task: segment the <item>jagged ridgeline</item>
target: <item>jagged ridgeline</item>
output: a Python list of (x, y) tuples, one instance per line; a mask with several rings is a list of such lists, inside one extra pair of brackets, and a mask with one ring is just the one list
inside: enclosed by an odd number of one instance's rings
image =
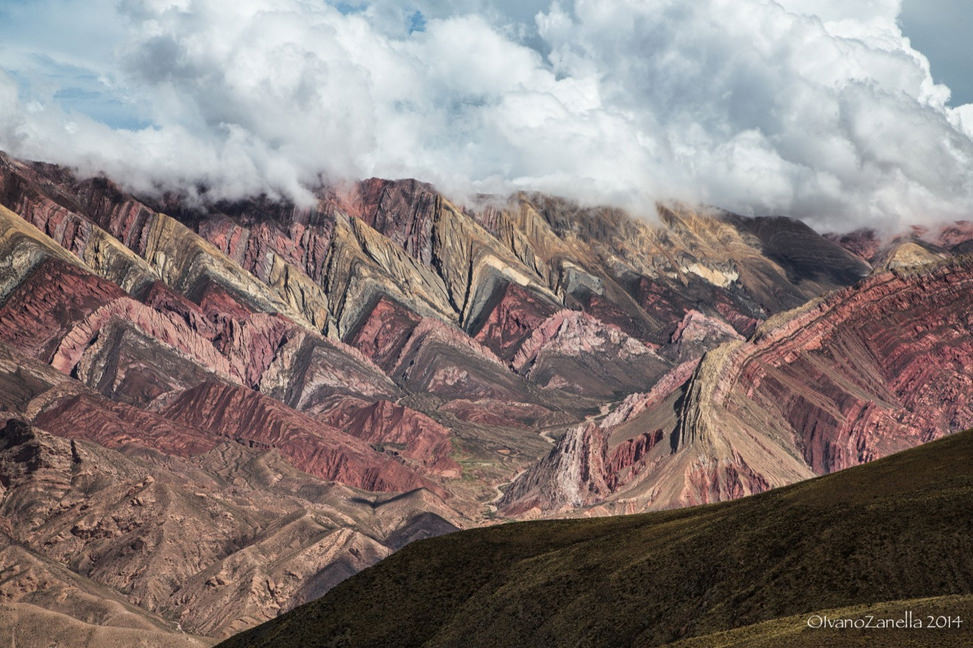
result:
[[(80, 179), (65, 168), (0, 156), (0, 547), (10, 578), (0, 581), (4, 609), (35, 642), (100, 647), (146, 628), (145, 640), (164, 645), (171, 632), (190, 643), (224, 638), (303, 604), (416, 539), (507, 520), (643, 512), (736, 498), (875, 459), (971, 426), (973, 266), (967, 256), (973, 230), (967, 223), (885, 241), (865, 231), (831, 238), (786, 218), (747, 219), (716, 210), (670, 206), (644, 218), (531, 193), (454, 202), (420, 181), (375, 179), (322, 189), (313, 209), (262, 199), (207, 205), (129, 194), (106, 178)], [(91, 607), (92, 595), (112, 603)]]

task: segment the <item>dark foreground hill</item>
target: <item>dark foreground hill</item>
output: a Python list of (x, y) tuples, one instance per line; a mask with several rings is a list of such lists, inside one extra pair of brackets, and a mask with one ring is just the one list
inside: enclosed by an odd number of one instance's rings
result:
[[(660, 513), (611, 518), (518, 523), (448, 535), (414, 544), (340, 585), (324, 597), (220, 644), (221, 648), (412, 646), (655, 646), (678, 642), (682, 646), (973, 646), (973, 431), (959, 434), (866, 465), (733, 502)], [(962, 618), (961, 625), (950, 630), (814, 630), (807, 627), (808, 615), (900, 617), (910, 610), (925, 623), (928, 615)]]

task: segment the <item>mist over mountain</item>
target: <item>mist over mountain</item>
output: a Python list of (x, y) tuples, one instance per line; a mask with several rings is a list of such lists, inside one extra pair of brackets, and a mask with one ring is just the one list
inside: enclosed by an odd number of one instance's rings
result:
[(425, 182), (376, 179), (322, 189), (312, 210), (265, 199), (200, 206), (167, 199), (147, 202), (103, 178), (81, 179), (65, 167), (0, 156), (0, 570), (0, 643), (96, 648), (130, 646), (135, 635), (148, 646), (204, 646), (305, 604), (414, 540), (504, 520), (634, 513), (736, 499), (866, 462), (970, 427), (973, 422), (973, 319), (973, 224), (909, 231), (886, 242), (870, 232), (823, 236), (795, 219), (746, 217), (716, 210), (660, 209), (657, 222), (526, 191), (480, 207), (458, 206)]
[(228, 6), (214, 0), (44, 1), (3, 7), (6, 41), (0, 55), (0, 148), (18, 156), (67, 164), (86, 174), (102, 172), (136, 192), (180, 191), (216, 199), (264, 193), (310, 204), (312, 192), (326, 182), (369, 177), (420, 177), (457, 199), (471, 193), (540, 190), (595, 204), (614, 204), (651, 216), (656, 200), (714, 204), (744, 214), (785, 213), (824, 230), (850, 230), (865, 226), (894, 231), (907, 224), (962, 218), (973, 205), (973, 182), (967, 170), (973, 157), (973, 106), (949, 107), (950, 89), (933, 81), (928, 61), (900, 31), (898, 0), (857, 3), (782, 1), (480, 3), (386, 2), (313, 3), (300, 0), (248, 0)]
[[(706, 646), (968, 647), (973, 600), (969, 504), (973, 471), (973, 88), (962, 81), (973, 4), (955, 0), (643, 0), (0, 0), (0, 645), (88, 648), (254, 646)], [(843, 634), (807, 625), (807, 618), (872, 613), (957, 618), (949, 633)]]

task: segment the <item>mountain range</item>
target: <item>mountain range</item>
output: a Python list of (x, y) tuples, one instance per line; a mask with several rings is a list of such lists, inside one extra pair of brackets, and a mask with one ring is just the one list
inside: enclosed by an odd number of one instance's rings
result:
[(787, 217), (748, 218), (712, 208), (670, 204), (645, 218), (532, 193), (451, 200), (421, 181), (373, 179), (318, 188), (313, 208), (261, 197), (234, 202), (199, 203), (177, 195), (135, 196), (105, 177), (80, 178), (67, 168), (0, 155), (0, 566), (0, 641), (71, 646), (205, 646), (305, 604), (413, 541), (502, 521), (638, 513), (732, 500), (862, 464), (971, 427), (973, 225), (963, 222), (888, 236), (869, 231), (825, 235)]

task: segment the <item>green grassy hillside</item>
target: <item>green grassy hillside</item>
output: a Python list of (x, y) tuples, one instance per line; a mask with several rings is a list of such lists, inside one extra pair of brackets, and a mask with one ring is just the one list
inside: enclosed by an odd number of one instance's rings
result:
[[(225, 648), (460, 646), (464, 648), (512, 646), (656, 646), (697, 637), (679, 647), (748, 645), (745, 633), (790, 633), (804, 642), (765, 644), (810, 646), (881, 645), (881, 630), (855, 645), (848, 631), (804, 631), (806, 616), (814, 611), (882, 603), (891, 610), (905, 609), (907, 599), (973, 594), (973, 432), (966, 432), (866, 465), (735, 502), (638, 516), (512, 524), (464, 532), (415, 543), (333, 589), (327, 596), (219, 645)], [(968, 598), (940, 600), (940, 612), (964, 616), (959, 630), (906, 632), (916, 646), (973, 646), (973, 626)], [(713, 635), (736, 627), (738, 635)]]
[[(854, 606), (802, 614), (692, 638), (669, 644), (664, 648), (936, 648), (969, 646), (973, 631), (969, 626), (969, 620), (973, 618), (973, 596), (946, 596)], [(846, 628), (809, 628), (808, 622), (818, 623), (817, 617), (827, 617), (836, 621), (846, 619), (861, 620), (875, 627), (862, 629)], [(896, 621), (913, 622), (917, 620), (925, 626), (932, 620), (933, 629), (887, 627), (889, 619)], [(960, 624), (952, 624), (958, 617)], [(954, 627), (937, 628), (949, 624)]]

